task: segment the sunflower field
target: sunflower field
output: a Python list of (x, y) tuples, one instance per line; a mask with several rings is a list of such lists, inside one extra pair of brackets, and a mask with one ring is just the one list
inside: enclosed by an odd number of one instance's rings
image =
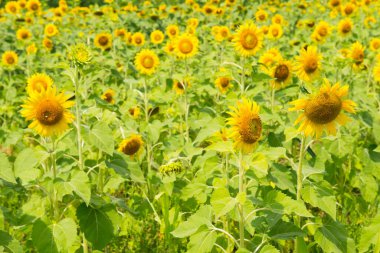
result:
[(115, 253), (119, 252), (260, 253), (352, 253), (380, 253), (380, 0), (268, 0), (162, 0), (141, 1), (113, 0), (86, 1), (74, 0), (45, 1), (39, 0), (0, 1), (0, 252), (25, 253)]

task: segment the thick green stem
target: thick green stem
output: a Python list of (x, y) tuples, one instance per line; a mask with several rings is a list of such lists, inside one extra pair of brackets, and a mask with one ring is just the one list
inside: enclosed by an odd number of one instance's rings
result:
[(185, 77), (183, 81), (184, 91), (184, 96), (185, 118), (185, 139), (187, 144), (189, 141), (189, 130), (188, 123), (189, 107), (190, 107), (188, 99), (188, 87), (189, 87), (188, 83), (187, 78), (189, 78), (189, 68), (187, 59), (185, 59)]
[[(144, 106), (145, 114), (146, 124), (149, 125), (149, 110), (148, 106), (149, 101), (148, 96), (147, 85), (146, 78), (144, 78)], [(149, 141), (147, 139), (146, 143), (146, 147), (147, 167), (148, 167), (147, 172), (149, 173), (151, 170), (151, 150)]]
[[(244, 248), (244, 226), (245, 222), (244, 215), (244, 207), (242, 203), (239, 203), (239, 214), (240, 218), (239, 223), (239, 236), (240, 248)], [(241, 152), (239, 154), (239, 195), (240, 197), (245, 194), (244, 175), (245, 173), (243, 165), (243, 156)]]
[[(300, 149), (299, 156), (299, 160), (297, 170), (297, 189), (296, 196), (297, 200), (301, 200), (301, 194), (303, 178), (302, 171), (302, 167), (304, 155), (305, 143), (305, 137), (306, 136), (302, 135)], [(297, 253), (301, 253), (300, 250), (302, 247), (302, 242), (304, 245), (304, 240), (303, 242), (302, 238), (297, 238), (295, 241), (295, 248)], [(295, 225), (301, 228), (301, 218), (300, 216), (296, 216), (295, 219)]]
[(81, 104), (79, 91), (78, 74), (79, 74), (77, 66), (75, 66), (75, 76), (74, 81), (75, 91), (76, 107), (75, 105), (76, 113), (76, 121), (77, 135), (78, 155), (79, 158), (78, 163), (80, 170), (82, 170), (84, 169), (82, 152), (82, 146), (81, 127), (81, 119), (80, 104)]
[(243, 57), (241, 60), (241, 69), (242, 67), (241, 72), (242, 72), (241, 75), (240, 79), (241, 97), (244, 95), (245, 89), (245, 70), (244, 66), (245, 62), (245, 58)]
[(99, 166), (98, 181), (97, 188), (99, 193), (101, 194), (103, 193), (104, 183), (104, 169), (100, 167)]
[(55, 181), (57, 175), (57, 171), (55, 153), (55, 142), (54, 138), (51, 138), (52, 146), (50, 153), (51, 167), (53, 176), (52, 185), (52, 189), (50, 198), (52, 203), (51, 208), (52, 206), (52, 213), (55, 220), (58, 220), (59, 218), (59, 208), (56, 193), (55, 185), (54, 181)]
[(82, 235), (83, 241), (82, 245), (83, 247), (83, 253), (88, 253), (88, 246), (87, 241), (84, 234)]

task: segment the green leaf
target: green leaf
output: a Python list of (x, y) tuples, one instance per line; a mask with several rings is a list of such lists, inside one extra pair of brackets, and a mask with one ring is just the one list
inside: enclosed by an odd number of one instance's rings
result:
[(76, 239), (77, 235), (77, 226), (73, 219), (69, 218), (65, 218), (57, 223), (50, 226), (52, 230), (53, 236), (59, 251), (62, 252), (68, 252), (68, 250), (74, 243)]
[(86, 173), (82, 171), (74, 170), (71, 174), (71, 178), (69, 182), (67, 183), (74, 192), (85, 201), (86, 205), (88, 205), (90, 201), (91, 195), (91, 187), (89, 179)]
[(314, 236), (314, 239), (323, 250), (324, 252), (329, 253), (338, 253), (343, 252), (341, 253), (347, 252), (347, 246), (348, 242), (347, 233), (343, 225), (337, 222), (336, 222), (329, 218), (323, 225), (322, 227), (318, 228)]
[(253, 156), (252, 161), (250, 167), (254, 169), (253, 170), (255, 174), (258, 178), (262, 178), (266, 176), (268, 173), (268, 163), (265, 156), (261, 153), (255, 153)]
[(313, 217), (313, 216), (306, 208), (303, 202), (301, 201), (294, 200), (288, 196), (281, 192), (274, 190), (272, 190), (266, 195), (264, 204), (272, 211), (276, 213), (286, 214), (290, 214), (294, 213), (300, 216), (307, 217)]
[(226, 152), (227, 153), (232, 153), (234, 151), (233, 144), (231, 141), (221, 141), (212, 144), (207, 147), (206, 150), (211, 150), (222, 153)]
[(212, 249), (216, 240), (217, 236), (216, 232), (213, 230), (207, 230), (205, 231), (201, 231), (191, 236), (188, 245), (188, 249), (187, 253), (206, 253), (211, 252)]
[(380, 248), (380, 232), (379, 234), (380, 228), (380, 213), (376, 215), (368, 226), (364, 227), (362, 231), (358, 248), (360, 253), (365, 252), (367, 252), (372, 243), (375, 247)]
[(34, 167), (47, 157), (46, 154), (39, 153), (35, 151), (31, 148), (27, 148), (20, 152), (15, 161), (14, 166), (14, 170), (15, 176), (20, 178), (22, 181), (23, 185), (24, 185), (36, 179), (38, 176), (40, 172), (39, 170)]
[(292, 223), (287, 222), (280, 220), (271, 228), (271, 229), (268, 234), (272, 239), (283, 239), (281, 240), (293, 239), (296, 237), (302, 237), (306, 235), (303, 231)]
[[(3, 231), (0, 230), (0, 252), (20, 253), (24, 252), (23, 251), (22, 246), (21, 248), (20, 242), (10, 236), (7, 232)], [(8, 251), (2, 251), (2, 247), (6, 249)]]
[(102, 249), (110, 242), (114, 235), (113, 233), (114, 229), (111, 220), (105, 212), (100, 209), (95, 209), (82, 203), (77, 209), (76, 215), (79, 220), (80, 229), (84, 233), (86, 238), (92, 245), (94, 249)]
[(34, 245), (37, 249), (39, 253), (57, 253), (59, 252), (55, 241), (53, 235), (52, 229), (40, 219), (39, 219), (34, 223), (32, 233), (32, 240)]
[(280, 251), (278, 249), (271, 245), (265, 245), (260, 251), (260, 253), (280, 253)]
[(13, 172), (12, 167), (7, 157), (4, 153), (0, 152), (0, 178), (4, 180), (12, 183), (16, 183), (15, 177)]
[(172, 235), (179, 238), (183, 238), (191, 235), (197, 232), (199, 228), (203, 225), (211, 226), (212, 209), (210, 205), (205, 205), (201, 207), (198, 211), (188, 218), (188, 220), (179, 224), (179, 225), (175, 230), (171, 232)]
[(210, 202), (215, 214), (216, 218), (217, 218), (226, 214), (232, 210), (235, 206), (237, 202), (236, 199), (231, 197), (227, 188), (218, 188), (213, 191), (213, 192), (211, 196)]
[(134, 182), (143, 183), (145, 182), (145, 179), (140, 167), (138, 163), (136, 162), (129, 161), (127, 162), (124, 155), (121, 155), (117, 153), (114, 153), (112, 158), (110, 159), (112, 160), (106, 161), (107, 168), (108, 167), (114, 169), (116, 173), (120, 175), (124, 178), (131, 178)]
[(314, 184), (310, 182), (306, 183), (305, 183), (301, 191), (302, 197), (305, 201), (315, 207), (317, 207), (329, 214), (335, 221), (336, 218), (336, 201), (335, 197), (331, 192), (330, 190), (324, 187), (319, 184)]
[(90, 131), (88, 138), (89, 143), (95, 146), (96, 147), (100, 150), (112, 155), (114, 148), (114, 140), (111, 129), (110, 129), (106, 123), (102, 122), (97, 122), (94, 126)]

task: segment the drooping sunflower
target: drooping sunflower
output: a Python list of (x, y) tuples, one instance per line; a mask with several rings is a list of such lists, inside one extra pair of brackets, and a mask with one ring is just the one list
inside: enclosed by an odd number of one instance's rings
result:
[(31, 33), (28, 29), (24, 28), (21, 28), (17, 30), (16, 35), (17, 39), (20, 40), (26, 40), (30, 38), (31, 38), (32, 34)]
[(131, 116), (135, 119), (137, 119), (139, 116), (141, 111), (139, 107), (131, 107), (133, 108), (129, 108), (128, 111)]
[(104, 50), (110, 49), (112, 45), (112, 35), (108, 33), (99, 33), (101, 34), (97, 34), (94, 41), (96, 47), (101, 49)]
[(67, 109), (74, 105), (74, 101), (68, 100), (70, 96), (67, 96), (62, 93), (56, 94), (56, 88), (48, 87), (46, 90), (42, 88), (41, 92), (32, 91), (29, 96), (29, 97), (22, 106), (21, 115), (28, 120), (33, 120), (31, 124), (28, 127), (35, 130), (39, 134), (43, 136), (47, 136), (58, 135), (63, 132), (68, 128), (68, 124), (72, 123), (74, 119), (74, 115)]
[(115, 102), (114, 95), (115, 97), (115, 91), (111, 89), (107, 89), (102, 95), (101, 98), (111, 104), (114, 104)]
[(132, 158), (138, 156), (139, 154), (142, 150), (144, 143), (142, 139), (141, 135), (133, 134), (128, 138), (123, 140), (120, 144), (118, 150), (126, 155), (128, 155)]
[(348, 18), (341, 20), (338, 24), (338, 31), (340, 35), (345, 36), (349, 35), (351, 32), (353, 28), (353, 23), (351, 19), (349, 18)]
[(177, 25), (169, 25), (166, 29), (166, 33), (169, 37), (170, 38), (172, 39), (176, 37), (179, 33), (179, 29)]
[(263, 35), (262, 31), (256, 27), (252, 21), (247, 22), (241, 26), (239, 28), (234, 36), (233, 40), (235, 49), (241, 56), (246, 57), (250, 56), (255, 55), (257, 51), (261, 48), (262, 45)]
[(35, 73), (27, 79), (27, 90), (28, 94), (32, 94), (34, 92), (39, 93), (43, 91), (41, 90), (45, 90), (52, 87), (53, 83), (53, 81), (51, 77), (44, 73)]
[(143, 46), (145, 43), (145, 36), (144, 34), (140, 32), (137, 32), (132, 35), (132, 42), (134, 46)]
[(41, 4), (39, 0), (28, 0), (27, 5), (26, 4), (27, 9), (31, 12), (37, 12), (41, 10)]
[(283, 60), (279, 60), (276, 64), (271, 70), (271, 75), (275, 80), (271, 81), (272, 88), (277, 89), (277, 90), (282, 88), (288, 85), (292, 78), (292, 63), (289, 61)]
[(183, 59), (191, 57), (195, 55), (198, 51), (199, 42), (197, 37), (193, 35), (189, 34), (183, 34), (175, 38), (175, 52), (177, 56), (178, 57)]
[(164, 38), (164, 34), (160, 30), (157, 30), (153, 31), (150, 35), (150, 39), (153, 44), (159, 44), (163, 42)]
[(295, 107), (290, 108), (289, 111), (303, 110), (303, 113), (299, 116), (295, 122), (295, 125), (301, 124), (300, 125), (298, 130), (308, 136), (316, 137), (318, 139), (322, 134), (324, 130), (327, 130), (328, 134), (336, 135), (336, 123), (343, 125), (350, 120), (343, 112), (344, 111), (351, 113), (355, 113), (356, 103), (350, 100), (344, 99), (342, 98), (348, 95), (348, 85), (342, 86), (338, 83), (332, 86), (326, 78), (323, 85), (317, 94), (311, 95), (309, 98), (296, 100), (290, 103)]
[(282, 38), (281, 37), (283, 34), (283, 30), (281, 25), (277, 24), (273, 24), (269, 27), (268, 36), (271, 39), (277, 40), (276, 39)]
[(216, 86), (222, 94), (226, 93), (228, 90), (229, 89), (233, 86), (231, 80), (232, 82), (232, 78), (229, 76), (220, 76), (215, 80), (215, 84)]
[(295, 69), (299, 78), (304, 81), (307, 82), (313, 81), (314, 79), (318, 77), (321, 69), (321, 63), (322, 55), (318, 53), (317, 48), (313, 46), (308, 46), (307, 49), (303, 48), (302, 49), (300, 55), (296, 57), (297, 61), (297, 66), (296, 64)]
[(354, 62), (353, 67), (356, 69), (360, 68), (360, 67), (364, 60), (364, 52), (365, 48), (359, 42), (355, 42), (351, 47), (349, 51), (349, 56), (353, 61)]
[(45, 27), (44, 32), (45, 36), (50, 37), (52, 37), (58, 34), (58, 27), (57, 29), (56, 25), (52, 24), (47, 24)]
[(18, 55), (13, 51), (7, 51), (2, 54), (2, 64), (7, 67), (13, 67), (17, 65), (18, 63)]
[(259, 114), (259, 106), (253, 101), (244, 99), (238, 102), (236, 107), (230, 107), (231, 111), (228, 113), (231, 117), (227, 119), (227, 123), (231, 126), (231, 139), (234, 140), (234, 144), (235, 148), (243, 153), (248, 153), (252, 152), (257, 145), (262, 133), (262, 123)]
[(143, 49), (136, 55), (135, 60), (135, 64), (136, 68), (140, 73), (149, 75), (153, 74), (156, 70), (160, 62), (158, 57), (154, 51), (147, 49)]
[(370, 48), (372, 51), (376, 51), (380, 49), (380, 38), (373, 38), (372, 40), (371, 38), (370, 44)]

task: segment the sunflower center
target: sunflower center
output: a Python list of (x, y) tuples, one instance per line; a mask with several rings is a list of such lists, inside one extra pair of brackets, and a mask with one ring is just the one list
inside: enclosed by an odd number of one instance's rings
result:
[(175, 29), (171, 29), (170, 32), (171, 35), (175, 35), (176, 34), (176, 30)]
[(252, 144), (257, 142), (261, 135), (262, 128), (262, 124), (260, 118), (258, 117), (251, 117), (245, 122), (240, 126), (239, 133), (242, 141), (247, 144)]
[(49, 126), (57, 124), (63, 117), (64, 109), (57, 101), (53, 101), (49, 99), (47, 99), (40, 102), (36, 109), (36, 117), (37, 119), (41, 124)]
[(316, 59), (309, 59), (304, 66), (304, 69), (307, 74), (309, 74), (313, 73), (317, 70), (318, 66), (318, 63)]
[(155, 34), (155, 39), (156, 41), (160, 41), (161, 39), (161, 35), (157, 34), (156, 36)]
[(25, 32), (24, 31), (21, 35), (21, 38), (24, 39), (28, 38), (28, 34)]
[(334, 94), (323, 93), (308, 101), (308, 102), (305, 108), (305, 113), (308, 119), (314, 123), (321, 124), (326, 124), (336, 119), (340, 112), (342, 108), (342, 102), (340, 98)]
[(113, 99), (112, 94), (108, 93), (106, 93), (105, 96), (105, 100), (109, 103), (111, 103)]
[(177, 82), (177, 88), (181, 90), (185, 90), (183, 89), (185, 88), (183, 83), (181, 82)]
[(190, 54), (188, 53), (192, 52), (194, 46), (193, 45), (191, 41), (187, 39), (182, 40), (179, 44), (179, 49), (182, 53), (186, 54)]
[(354, 9), (350, 6), (347, 6), (344, 10), (346, 15), (348, 15), (352, 14), (353, 10)]
[(145, 56), (142, 60), (142, 64), (144, 68), (148, 68), (149, 69), (153, 67), (154, 65), (154, 59), (150, 56)]
[(248, 50), (252, 49), (256, 47), (258, 43), (258, 40), (256, 36), (253, 32), (249, 31), (245, 31), (241, 36), (241, 43), (244, 48)]
[(133, 155), (139, 151), (141, 144), (139, 140), (137, 139), (131, 139), (123, 148), (122, 150), (124, 154), (129, 155)]
[(48, 27), (48, 33), (51, 33), (49, 34), (54, 33), (54, 28), (52, 27)]
[(355, 52), (357, 53), (353, 54), (353, 59), (354, 59), (356, 64), (359, 64), (363, 62), (364, 58), (364, 53), (360, 51), (361, 52)]
[(340, 1), (338, 0), (332, 0), (331, 3), (332, 6), (335, 7), (339, 5), (340, 3)]
[(99, 39), (99, 44), (103, 46), (107, 45), (108, 43), (108, 38), (105, 36), (101, 36)]
[(15, 62), (15, 60), (13, 56), (9, 56), (6, 58), (6, 62), (9, 64), (14, 64)]
[(220, 80), (221, 87), (226, 88), (229, 84), (229, 79), (225, 77), (222, 77)]
[(283, 64), (280, 65), (276, 67), (274, 76), (279, 82), (283, 82), (288, 78), (289, 74), (289, 70), (287, 66)]
[(39, 10), (37, 9), (39, 8), (38, 4), (34, 3), (32, 3), (30, 7), (33, 11)]
[(349, 23), (345, 23), (342, 28), (342, 32), (345, 33), (349, 33), (351, 30), (351, 25)]
[(142, 43), (142, 39), (140, 37), (136, 37), (138, 38), (135, 38), (135, 43), (137, 44), (141, 44)]
[(326, 27), (323, 27), (318, 30), (318, 34), (323, 37), (327, 35), (328, 32)]
[(14, 13), (17, 11), (17, 10), (15, 6), (11, 6), (10, 9), (11, 12)]
[(279, 35), (279, 31), (277, 29), (273, 29), (272, 31), (272, 35), (275, 37), (277, 37)]
[(265, 20), (265, 16), (266, 15), (262, 14), (260, 15), (259, 16), (260, 21), (261, 20)]
[(373, 44), (373, 48), (377, 50), (378, 49), (380, 48), (380, 42), (375, 41)]

